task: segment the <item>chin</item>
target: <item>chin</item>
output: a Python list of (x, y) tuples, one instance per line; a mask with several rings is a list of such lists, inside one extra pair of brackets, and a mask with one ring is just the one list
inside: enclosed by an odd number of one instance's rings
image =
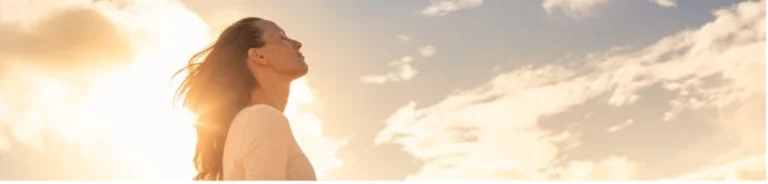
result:
[(297, 70), (293, 72), (291, 72), (289, 77), (292, 81), (293, 80), (300, 78), (304, 76), (308, 73), (308, 68), (302, 68), (304, 69)]
[(302, 64), (300, 68), (297, 73), (301, 76), (298, 77), (302, 77), (308, 73), (309, 69), (308, 65), (304, 62), (302, 60)]

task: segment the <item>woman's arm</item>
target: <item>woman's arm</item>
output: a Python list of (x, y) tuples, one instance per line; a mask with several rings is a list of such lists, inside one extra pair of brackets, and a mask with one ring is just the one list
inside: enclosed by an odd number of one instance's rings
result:
[(245, 180), (286, 180), (286, 174), (288, 157), (292, 141), (292, 135), (289, 123), (287, 119), (282, 113), (271, 107), (264, 105), (256, 105), (245, 110), (248, 115), (246, 129), (244, 132), (245, 137), (252, 137), (251, 141), (243, 150), (241, 154), (240, 161), (243, 167), (245, 176)]

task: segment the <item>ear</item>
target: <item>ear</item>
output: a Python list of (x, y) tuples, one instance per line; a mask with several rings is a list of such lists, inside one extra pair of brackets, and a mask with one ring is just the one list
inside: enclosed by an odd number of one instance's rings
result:
[(248, 57), (249, 61), (256, 62), (253, 64), (266, 65), (267, 63), (267, 61), (264, 56), (259, 50), (258, 48), (249, 48), (248, 51)]

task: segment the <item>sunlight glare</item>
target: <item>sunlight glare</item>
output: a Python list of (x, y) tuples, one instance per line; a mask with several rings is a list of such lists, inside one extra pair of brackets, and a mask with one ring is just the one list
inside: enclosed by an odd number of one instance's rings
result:
[[(111, 167), (110, 174), (115, 174), (116, 179), (191, 180), (196, 173), (192, 160), (195, 148), (196, 135), (194, 127), (195, 115), (179, 106), (173, 107), (172, 96), (186, 72), (172, 79), (173, 74), (184, 66), (192, 55), (210, 43), (208, 25), (181, 3), (175, 0), (155, 1), (134, 1), (128, 6), (116, 5), (106, 1), (97, 2), (97, 9), (119, 27), (128, 37), (137, 53), (130, 65), (108, 74), (92, 74), (83, 79), (88, 87), (81, 89), (71, 81), (47, 78), (44, 74), (21, 72), (24, 80), (29, 80), (31, 93), (17, 92), (3, 94), (0, 99), (0, 118), (7, 118), (13, 126), (10, 134), (14, 141), (30, 147), (44, 149), (43, 137), (50, 133), (79, 148), (79, 152), (85, 155), (107, 155)], [(315, 101), (306, 79), (301, 78), (291, 85), (292, 92), (286, 110), (286, 114), (295, 128), (297, 139), (315, 165), (319, 178), (323, 178), (328, 170), (342, 164), (338, 159), (328, 160), (323, 158), (335, 158), (335, 151), (326, 151), (329, 147), (338, 148), (344, 143), (327, 141), (322, 134), (322, 122), (308, 109)], [(28, 100), (28, 108), (16, 108), (17, 104), (9, 102), (17, 99)], [(0, 137), (0, 150), (8, 148), (10, 138)]]

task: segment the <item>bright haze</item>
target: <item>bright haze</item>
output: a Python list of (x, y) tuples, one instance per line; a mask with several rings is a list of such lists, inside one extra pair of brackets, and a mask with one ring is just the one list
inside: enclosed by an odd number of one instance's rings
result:
[(285, 29), (289, 36), (304, 43), (303, 52), (310, 67), (309, 75), (294, 82), (286, 111), (298, 141), (323, 180), (456, 180), (479, 179), (545, 180), (765, 180), (765, 0), (706, 0), (688, 1), (666, 0), (534, 0), (524, 1), (490, 0), (380, 1), (366, 0), (282, 1), (205, 0), (0, 0), (0, 180), (189, 180), (196, 174), (191, 161), (195, 142), (194, 115), (172, 104), (172, 95), (182, 76), (172, 78), (192, 54), (211, 43), (224, 27), (248, 15), (272, 20)]

